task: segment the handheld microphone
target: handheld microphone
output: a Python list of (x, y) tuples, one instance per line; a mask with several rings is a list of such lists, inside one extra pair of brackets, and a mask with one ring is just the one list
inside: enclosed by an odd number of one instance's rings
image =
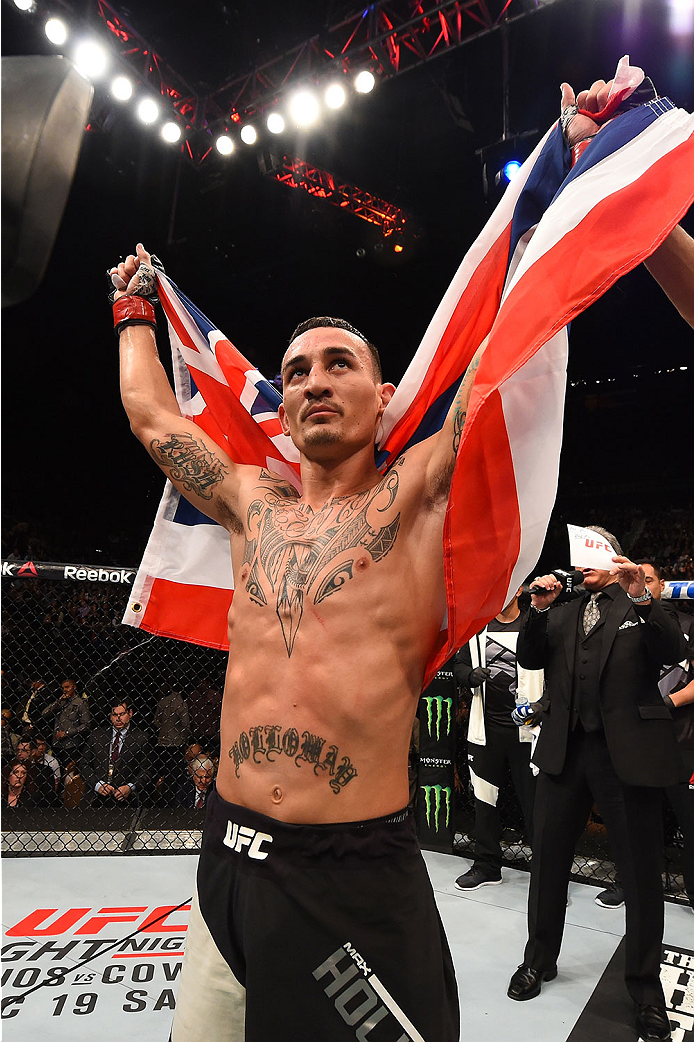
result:
[[(559, 596), (564, 599), (569, 599), (573, 594), (575, 588), (583, 583), (583, 572), (578, 570), (551, 569), (551, 573), (561, 582), (563, 589)], [(536, 586), (532, 586), (528, 589), (530, 594), (538, 594), (542, 595), (549, 592), (542, 587)]]

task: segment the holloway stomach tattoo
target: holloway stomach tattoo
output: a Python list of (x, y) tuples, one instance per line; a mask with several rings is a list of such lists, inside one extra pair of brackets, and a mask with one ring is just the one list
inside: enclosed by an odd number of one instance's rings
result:
[(296, 767), (302, 770), (312, 769), (315, 776), (326, 778), (333, 792), (339, 794), (358, 772), (348, 756), (340, 757), (337, 745), (326, 745), (326, 739), (307, 731), (300, 732), (294, 727), (283, 729), (281, 725), (268, 724), (254, 726), (241, 733), (227, 753), (233, 762), (237, 778), (245, 762), (250, 761), (257, 763), (293, 760)]

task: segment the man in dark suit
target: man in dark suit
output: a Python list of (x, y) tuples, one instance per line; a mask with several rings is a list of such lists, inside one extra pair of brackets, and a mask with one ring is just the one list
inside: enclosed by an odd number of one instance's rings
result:
[(625, 980), (637, 1008), (636, 1026), (644, 1042), (667, 1042), (671, 1036), (659, 974), (664, 917), (661, 875), (662, 837), (661, 788), (677, 781), (677, 754), (671, 714), (657, 690), (660, 665), (683, 658), (685, 645), (679, 628), (647, 590), (643, 568), (626, 559), (613, 536), (597, 528), (617, 552), (612, 569), (583, 568), (585, 594), (549, 611), (562, 586), (551, 573), (533, 580), (545, 592), (532, 596), (532, 606), (518, 639), (517, 658), (522, 667), (545, 670), (547, 708), (533, 761), (540, 768), (535, 807), (535, 827), (528, 911), (529, 937), (522, 964), (511, 979), (507, 995), (520, 1001), (538, 996), (542, 982), (555, 978), (564, 925), (567, 889), (575, 847), (594, 801), (605, 823), (624, 888), (627, 913)]
[(145, 734), (132, 724), (133, 709), (128, 699), (121, 699), (110, 706), (110, 724), (98, 728), (92, 732), (84, 749), (81, 770), (92, 804), (131, 801), (141, 802), (146, 792), (150, 778), (152, 762), (152, 751)]
[(202, 809), (206, 806), (207, 799), (212, 789), (212, 782), (214, 778), (214, 765), (211, 759), (203, 754), (192, 759), (188, 765), (188, 772), (189, 776), (182, 784), (177, 795), (177, 806), (184, 807)]

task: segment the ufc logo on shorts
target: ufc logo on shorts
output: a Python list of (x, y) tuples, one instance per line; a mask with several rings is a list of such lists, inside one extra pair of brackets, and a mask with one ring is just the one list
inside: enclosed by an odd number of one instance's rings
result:
[(242, 853), (244, 848), (248, 848), (246, 852), (249, 858), (263, 860), (267, 858), (269, 852), (261, 849), (263, 843), (273, 843), (273, 837), (266, 833), (260, 832), (245, 826), (240, 826), (228, 820), (226, 834), (222, 842), (231, 849), (238, 853)]

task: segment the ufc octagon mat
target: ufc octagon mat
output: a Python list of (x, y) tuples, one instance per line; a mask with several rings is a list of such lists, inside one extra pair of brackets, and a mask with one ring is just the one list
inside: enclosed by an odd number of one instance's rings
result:
[[(185, 941), (187, 906), (192, 893), (197, 856), (171, 856), (6, 858), (3, 862), (2, 1038), (8, 1042), (35, 1038), (92, 1042), (167, 1042)], [(463, 1026), (460, 1038), (507, 1042), (635, 1042), (631, 1008), (620, 979), (621, 940), (624, 927), (624, 909), (607, 910), (594, 905), (595, 887), (571, 883), (564, 943), (557, 976), (532, 1002), (516, 1003), (505, 997), (508, 978), (521, 960), (525, 939), (528, 874), (504, 868), (504, 884), (466, 895), (454, 888), (454, 879), (469, 867), (467, 859), (429, 852), (425, 856), (457, 969)], [(662, 975), (676, 1042), (694, 1042), (694, 915), (688, 907), (667, 903)], [(70, 970), (61, 978), (58, 967)]]

